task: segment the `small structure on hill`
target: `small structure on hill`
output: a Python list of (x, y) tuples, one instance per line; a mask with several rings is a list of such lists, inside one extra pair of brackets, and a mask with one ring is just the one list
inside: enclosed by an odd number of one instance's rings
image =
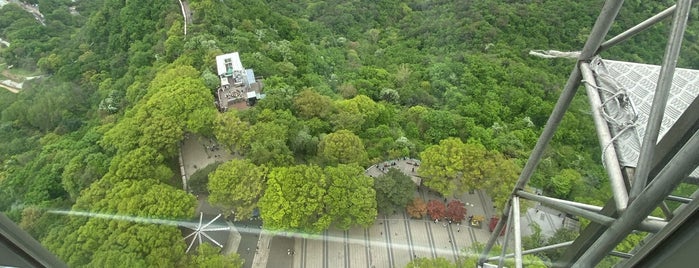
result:
[(254, 106), (258, 100), (265, 97), (261, 92), (263, 86), (261, 80), (255, 77), (253, 70), (244, 68), (240, 59), (238, 51), (233, 53), (225, 54), (216, 56), (217, 72), (220, 79), (220, 86), (217, 91), (216, 98), (216, 103), (220, 111), (227, 111), (231, 105), (238, 109), (243, 109), (249, 106)]

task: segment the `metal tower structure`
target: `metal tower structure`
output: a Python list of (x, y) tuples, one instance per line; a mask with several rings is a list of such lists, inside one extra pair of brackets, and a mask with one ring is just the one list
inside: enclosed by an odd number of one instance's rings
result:
[[(622, 5), (623, 0), (606, 0), (598, 17), (557, 102), (515, 186), (499, 221), (478, 261), (480, 267), (501, 265), (510, 231), (514, 233), (514, 256), (516, 267), (522, 267), (522, 255), (566, 246), (566, 253), (558, 260), (552, 260), (555, 267), (594, 267), (608, 254), (626, 259), (617, 266), (626, 267), (680, 267), (683, 261), (697, 260), (695, 254), (699, 248), (699, 191), (688, 197), (672, 196), (672, 191), (681, 183), (698, 184), (699, 140), (699, 71), (675, 68), (693, 0), (680, 0), (674, 5), (610, 39), (604, 40)], [(581, 83), (585, 87), (602, 153), (602, 160), (611, 184), (612, 197), (604, 207), (600, 207), (529, 193), (525, 188)], [(566, 213), (589, 219), (591, 222), (574, 241), (526, 250), (522, 250), (519, 208), (521, 198), (538, 202)], [(669, 17), (673, 17), (663, 60), (660, 66), (606, 60), (599, 58), (599, 53), (624, 41)], [(617, 252), (613, 249), (628, 235), (636, 230), (650, 233), (632, 252)], [(503, 250), (499, 257), (487, 257), (505, 225), (514, 230), (507, 230)], [(673, 212), (665, 204), (665, 200), (684, 203)], [(650, 217), (651, 212), (658, 207), (662, 209), (665, 218)]]

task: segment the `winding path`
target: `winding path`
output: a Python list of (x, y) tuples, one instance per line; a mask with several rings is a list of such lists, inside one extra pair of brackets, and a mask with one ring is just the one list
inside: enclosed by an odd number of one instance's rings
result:
[(19, 90), (17, 88), (11, 87), (8, 86), (1, 83), (0, 82), (0, 87), (2, 87), (13, 93), (19, 93)]
[(186, 37), (187, 33), (187, 26), (192, 24), (191, 13), (192, 15), (192, 13), (187, 1), (178, 0), (181, 7), (182, 14), (184, 19), (184, 34)]

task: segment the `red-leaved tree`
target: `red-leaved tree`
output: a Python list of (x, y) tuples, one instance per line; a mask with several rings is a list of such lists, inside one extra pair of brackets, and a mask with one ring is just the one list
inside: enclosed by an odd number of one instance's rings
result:
[(413, 200), (411, 204), (410, 204), (406, 207), (407, 209), (408, 214), (413, 218), (417, 219), (421, 219), (426, 215), (427, 211), (427, 206), (423, 200), (423, 199), (418, 197)]
[(446, 217), (450, 219), (454, 222), (460, 222), (465, 218), (466, 212), (465, 204), (458, 200), (452, 200), (447, 204), (446, 213)]
[(445, 211), (446, 213), (446, 207), (444, 203), (440, 201), (436, 200), (430, 200), (427, 204), (427, 212), (429, 216), (430, 216), (432, 220), (445, 218), (444, 217), (446, 216)]

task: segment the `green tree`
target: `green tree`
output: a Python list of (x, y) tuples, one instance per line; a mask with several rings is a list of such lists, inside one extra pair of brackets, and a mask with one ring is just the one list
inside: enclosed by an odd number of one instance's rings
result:
[(258, 204), (265, 228), (273, 230), (293, 230), (309, 232), (319, 232), (327, 228), (332, 221), (331, 217), (325, 213), (325, 201), (328, 183), (326, 175), (320, 167), (313, 165), (299, 165), (288, 167), (279, 167), (272, 169), (268, 176), (266, 190)]
[(156, 151), (155, 149), (147, 146), (143, 146), (131, 151), (121, 152), (114, 157), (110, 163), (109, 172), (104, 176), (114, 181), (129, 179), (139, 179), (144, 177), (156, 179), (163, 181), (167, 181), (174, 175), (171, 169), (164, 164), (164, 156)]
[(496, 151), (487, 152), (486, 161), (482, 167), (483, 179), (476, 185), (480, 185), (491, 197), (496, 207), (503, 208), (509, 198), (515, 184), (522, 169), (517, 164), (514, 159), (507, 159), (500, 153)]
[(362, 130), (362, 126), (365, 122), (364, 117), (359, 114), (358, 110), (342, 109), (335, 114), (331, 115), (330, 120), (335, 130), (346, 130), (354, 132), (358, 132)]
[(218, 166), (222, 164), (221, 162), (216, 162), (211, 164), (210, 164), (203, 168), (196, 171), (188, 178), (187, 183), (188, 188), (192, 193), (197, 194), (207, 194), (209, 193), (208, 189), (209, 177), (213, 171), (215, 171), (218, 167)]
[(480, 185), (477, 184), (483, 176), (482, 169), (486, 155), (486, 149), (480, 144), (469, 143), (465, 144), (456, 138), (448, 138), (439, 142), (439, 145), (433, 145), (427, 148), (420, 154), (422, 161), (419, 173), (424, 179), (424, 185), (429, 187), (445, 196), (449, 196), (457, 191), (461, 191), (469, 189), (474, 189)]
[(325, 167), (325, 173), (329, 181), (329, 185), (325, 202), (326, 213), (330, 215), (336, 225), (343, 230), (349, 229), (354, 223), (365, 227), (370, 225), (375, 221), (377, 214), (376, 192), (373, 188), (373, 179), (364, 175), (364, 171), (360, 166), (354, 165), (345, 165), (341, 164), (336, 167), (331, 166)]
[(214, 123), (215, 108), (211, 104), (211, 96), (209, 91), (200, 79), (196, 70), (192, 66), (171, 65), (159, 72), (149, 85), (147, 94), (135, 105), (132, 111), (126, 113), (124, 118), (105, 133), (102, 144), (109, 148), (113, 148), (122, 151), (132, 150), (141, 146), (150, 146), (167, 157), (176, 155), (178, 142), (184, 137), (184, 131), (205, 134), (210, 133)]
[(240, 152), (246, 149), (250, 145), (248, 140), (245, 138), (245, 134), (249, 131), (250, 127), (249, 123), (243, 121), (236, 115), (235, 111), (228, 111), (224, 113), (220, 113), (217, 115), (213, 129), (214, 134), (217, 140), (226, 146), (226, 149), (232, 152), (236, 151)]
[[(552, 237), (548, 239), (547, 244), (556, 244), (574, 240), (580, 234), (576, 231), (565, 228), (557, 229)], [(545, 251), (543, 254), (553, 261), (559, 260), (559, 258), (563, 255), (567, 248), (560, 248), (555, 250)]]
[(568, 198), (570, 193), (575, 185), (581, 181), (581, 174), (573, 169), (563, 169), (558, 175), (554, 176), (551, 180), (550, 189), (556, 197), (563, 198)]
[(318, 155), (322, 158), (324, 162), (331, 165), (338, 164), (348, 164), (352, 163), (360, 165), (364, 165), (368, 161), (368, 157), (364, 147), (363, 143), (359, 137), (350, 131), (346, 130), (340, 130), (333, 133), (326, 135), (321, 141), (318, 146)]
[(252, 216), (253, 209), (257, 207), (257, 202), (264, 190), (266, 170), (265, 166), (258, 166), (246, 159), (242, 160), (234, 159), (220, 165), (209, 177), (208, 189), (210, 193), (209, 200), (211, 203), (222, 210), (224, 215), (228, 216), (234, 214), (237, 219), (246, 219)]
[(374, 178), (374, 188), (376, 192), (377, 203), (379, 212), (389, 215), (401, 210), (405, 208), (413, 197), (416, 188), (415, 184), (408, 175), (406, 175), (399, 170), (391, 167), (385, 174)]
[(263, 116), (272, 110), (264, 110), (260, 114), (258, 120), (264, 120), (253, 125), (247, 132), (243, 133), (243, 144), (249, 144), (249, 148), (244, 148), (243, 153), (248, 154), (248, 156), (255, 164), (267, 164), (275, 166), (283, 166), (293, 163), (293, 158), (292, 153), (286, 143), (288, 133), (289, 129), (287, 125), (271, 121), (267, 121)]
[(322, 95), (310, 89), (305, 89), (297, 94), (293, 99), (294, 105), (293, 104), (294, 109), (299, 116), (307, 119), (315, 117), (321, 118), (325, 118), (329, 115), (331, 111), (332, 103), (330, 98)]
[(386, 109), (382, 105), (375, 102), (370, 98), (364, 95), (358, 95), (351, 99), (343, 100), (334, 102), (334, 108), (338, 113), (333, 114), (330, 119), (336, 129), (346, 129), (357, 133), (363, 129), (372, 127), (382, 123), (388, 123), (382, 121), (380, 117), (383, 109)]
[(318, 148), (319, 141), (318, 137), (310, 135), (306, 130), (302, 130), (297, 133), (297, 135), (290, 140), (290, 148), (294, 153), (295, 156), (305, 158), (309, 158), (315, 156)]
[(473, 141), (465, 144), (456, 138), (449, 138), (441, 141), (439, 145), (430, 146), (421, 153), (422, 162), (419, 172), (423, 178), (424, 184), (445, 196), (449, 196), (454, 193), (477, 189), (483, 189), (491, 195), (496, 206), (501, 207), (505, 204), (519, 175), (520, 169), (514, 160), (505, 158), (502, 154), (496, 151), (488, 151), (480, 144)]
[(229, 255), (222, 255), (219, 249), (207, 243), (204, 243), (197, 247), (196, 254), (192, 254), (188, 255), (187, 262), (187, 266), (192, 267), (210, 267), (233, 268), (241, 268), (244, 263), (244, 259), (241, 258), (237, 253), (233, 253)]
[(266, 164), (272, 166), (285, 166), (293, 163), (294, 159), (292, 153), (284, 141), (279, 139), (276, 139), (268, 141), (257, 141), (252, 143), (248, 156), (254, 163), (259, 165)]
[[(173, 266), (184, 258), (185, 245), (180, 231), (176, 226), (151, 223), (155, 219), (184, 219), (193, 216), (196, 201), (194, 196), (152, 179), (141, 180), (125, 180), (114, 184), (105, 191), (100, 183), (94, 184), (82, 193), (78, 203), (88, 207), (87, 209), (96, 213), (91, 218), (74, 217), (63, 227), (53, 230), (47, 237), (44, 242), (50, 249), (71, 266), (89, 266), (105, 264), (118, 259), (122, 263), (144, 266), (156, 266), (160, 265)], [(132, 220), (123, 220), (123, 216), (129, 216)], [(91, 199), (96, 195), (102, 198)], [(73, 210), (80, 210), (78, 205)]]
[(388, 88), (383, 88), (380, 92), (379, 94), (381, 99), (387, 102), (393, 103), (397, 103), (399, 101), (400, 97), (399, 93), (396, 90)]

